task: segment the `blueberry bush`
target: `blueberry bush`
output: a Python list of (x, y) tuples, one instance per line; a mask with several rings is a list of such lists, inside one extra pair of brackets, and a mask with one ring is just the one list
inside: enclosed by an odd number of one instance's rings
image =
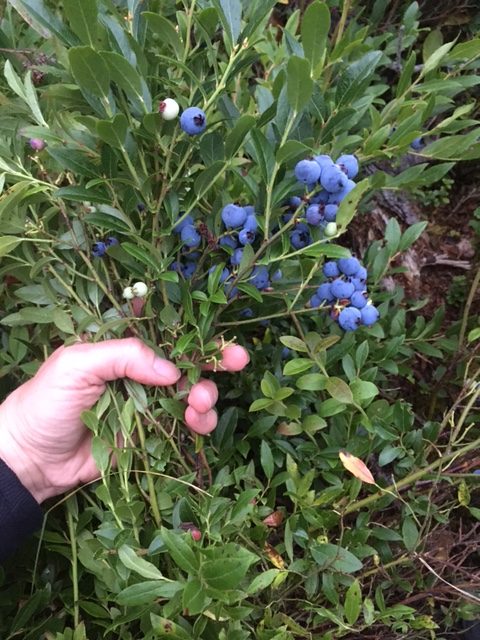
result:
[[(0, 39), (4, 60), (0, 113), (0, 293), (2, 394), (29, 377), (57, 345), (137, 335), (184, 370), (190, 384), (198, 380), (202, 364), (217, 362), (220, 346), (236, 341), (248, 348), (252, 360), (244, 372), (220, 379), (219, 425), (209, 437), (193, 437), (183, 424), (185, 389), (153, 390), (127, 381), (112, 385), (83, 421), (94, 434), (93, 451), (102, 479), (47, 505), (44, 530), (0, 572), (0, 637), (25, 640), (146, 639), (162, 638), (216, 640), (376, 637), (433, 638), (479, 613), (478, 547), (465, 530), (478, 531), (478, 422), (478, 322), (474, 298), (480, 277), (471, 271), (457, 318), (447, 323), (443, 306), (425, 318), (420, 312), (426, 301), (408, 296), (402, 259), (428, 228), (428, 216), (410, 226), (392, 216), (362, 255), (353, 255), (355, 229), (370, 226), (378, 194), (409, 193), (421, 201), (460, 164), (480, 158), (478, 99), (480, 38), (465, 28), (446, 41), (439, 27), (422, 27), (419, 3), (396, 3), (395, 28), (384, 28), (388, 3), (332, 2), (277, 3), (271, 0), (9, 0), (2, 16)], [(109, 451), (117, 452), (118, 466), (112, 470)], [(117, 433), (123, 433), (126, 447), (117, 449)]]

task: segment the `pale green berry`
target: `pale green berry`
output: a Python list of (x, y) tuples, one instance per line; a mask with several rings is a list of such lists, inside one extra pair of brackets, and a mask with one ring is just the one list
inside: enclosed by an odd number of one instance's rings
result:
[(122, 296), (124, 299), (129, 300), (133, 299), (135, 296), (133, 289), (131, 286), (127, 286), (123, 291)]
[(324, 235), (327, 237), (332, 237), (336, 235), (338, 230), (337, 224), (334, 222), (329, 222), (325, 227), (324, 231)]
[(137, 297), (138, 297), (142, 298), (146, 296), (148, 292), (148, 286), (143, 282), (136, 282), (132, 287), (133, 294)]

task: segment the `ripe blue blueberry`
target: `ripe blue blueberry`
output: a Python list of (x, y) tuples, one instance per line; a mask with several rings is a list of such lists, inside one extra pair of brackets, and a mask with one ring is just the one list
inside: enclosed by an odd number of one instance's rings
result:
[(348, 307), (343, 309), (340, 313), (338, 317), (338, 323), (341, 328), (345, 331), (353, 331), (357, 328), (360, 323), (362, 318), (361, 313), (357, 308), (353, 307)]
[(327, 222), (335, 222), (338, 209), (338, 206), (334, 204), (328, 204), (326, 205), (325, 206), (324, 213), (324, 217)]
[(258, 226), (258, 222), (255, 214), (248, 214), (244, 224), (244, 229), (250, 231), (254, 232), (257, 230)]
[(366, 282), (368, 274), (366, 267), (360, 266), (355, 275), (355, 277), (362, 281)]
[(287, 347), (283, 347), (281, 354), (281, 358), (284, 359), (288, 358), (291, 354), (291, 350)]
[(322, 171), (320, 181), (323, 188), (331, 193), (337, 193), (342, 191), (347, 186), (348, 178), (344, 172), (336, 165), (326, 166)]
[(264, 266), (256, 266), (253, 270), (249, 280), (251, 284), (260, 290), (264, 290), (270, 286), (270, 282), (268, 273), (268, 269)]
[(335, 278), (339, 276), (340, 274), (337, 263), (334, 261), (329, 261), (323, 264), (323, 273), (325, 277), (330, 278)]
[(294, 170), (295, 175), (298, 181), (310, 185), (316, 183), (320, 177), (321, 170), (319, 164), (313, 160), (307, 160), (302, 160), (297, 163)]
[(357, 158), (354, 155), (348, 154), (340, 156), (336, 161), (336, 164), (340, 166), (344, 171), (349, 179), (355, 178), (358, 173), (359, 167)]
[(191, 136), (201, 134), (206, 128), (207, 123), (206, 118), (206, 114), (200, 109), (196, 107), (190, 107), (183, 111), (180, 117), (180, 128), (186, 133)]
[(201, 241), (201, 237), (193, 225), (187, 225), (182, 228), (180, 235), (182, 241), (187, 247), (191, 248), (199, 246)]
[(173, 229), (174, 232), (179, 234), (182, 230), (184, 227), (188, 225), (193, 226), (194, 222), (194, 218), (190, 215), (186, 215), (181, 221), (177, 222)]
[(354, 293), (355, 289), (352, 283), (345, 281), (340, 278), (336, 278), (330, 285), (331, 291), (335, 298), (342, 299), (349, 299), (352, 294)]
[(254, 315), (254, 313), (252, 309), (248, 307), (248, 308), (243, 309), (240, 313), (240, 316), (244, 318), (252, 318)]
[(237, 228), (241, 226), (245, 223), (247, 217), (247, 213), (243, 207), (233, 204), (227, 204), (222, 210), (221, 214), (222, 220), (227, 228)]
[(297, 229), (290, 233), (290, 241), (293, 248), (297, 250), (301, 249), (309, 245), (311, 241), (310, 234), (306, 231), (297, 228)]
[(235, 249), (235, 250), (230, 258), (230, 262), (233, 266), (237, 266), (240, 264), (243, 254), (243, 249), (241, 248), (237, 248), (239, 249)]
[(344, 188), (340, 191), (336, 193), (331, 194), (328, 201), (329, 204), (334, 204), (339, 205), (346, 196), (355, 188), (356, 184), (353, 180), (347, 179), (347, 182)]
[(365, 292), (359, 291), (355, 291), (350, 298), (351, 304), (354, 307), (361, 309), (366, 306), (368, 301), (368, 297)]
[(349, 281), (354, 285), (355, 291), (359, 291), (364, 292), (366, 289), (366, 283), (357, 277), (351, 277), (350, 276)]
[(239, 241), (242, 245), (251, 244), (254, 242), (255, 238), (255, 232), (250, 230), (246, 228), (244, 228), (239, 232), (238, 237)]
[(315, 204), (310, 204), (306, 210), (305, 217), (308, 223), (314, 226), (318, 226), (323, 219), (323, 205)]
[(325, 154), (321, 154), (321, 155), (314, 156), (314, 160), (320, 167), (321, 171), (322, 171), (327, 167), (334, 165), (334, 163), (331, 157)]
[(303, 202), (301, 198), (297, 196), (292, 196), (289, 200), (289, 204), (288, 202), (289, 207), (295, 210), (301, 206)]
[(194, 261), (188, 261), (182, 266), (181, 270), (183, 275), (185, 279), (190, 279), (194, 273), (196, 269), (197, 265)]
[(219, 245), (223, 247), (228, 247), (234, 249), (238, 248), (238, 243), (236, 239), (230, 235), (224, 235), (226, 236), (222, 236), (219, 240)]
[(342, 273), (347, 276), (356, 276), (358, 271), (361, 266), (357, 258), (351, 257), (349, 258), (340, 258), (338, 261), (338, 267), (341, 272)]
[(92, 255), (95, 257), (102, 257), (105, 255), (107, 247), (105, 243), (106, 242), (98, 241), (92, 245)]
[(315, 308), (320, 306), (323, 303), (317, 294), (313, 294), (308, 303), (311, 308)]
[(379, 319), (380, 315), (378, 310), (375, 306), (371, 304), (367, 304), (361, 311), (361, 321), (363, 325), (370, 326), (374, 324)]
[(118, 239), (114, 237), (107, 237), (104, 242), (107, 247), (118, 245), (119, 243)]
[(248, 216), (252, 215), (256, 215), (255, 209), (253, 205), (247, 205), (243, 207), (247, 215)]
[(272, 277), (272, 281), (275, 282), (281, 280), (283, 276), (282, 271), (279, 269), (278, 269), (273, 273)]
[(327, 191), (323, 190), (318, 192), (315, 195), (310, 198), (310, 202), (313, 204), (327, 204), (329, 200), (330, 195)]
[(335, 300), (335, 296), (332, 291), (330, 283), (322, 283), (317, 289), (315, 295), (317, 296), (321, 303), (330, 303)]
[(413, 150), (417, 151), (420, 151), (425, 145), (425, 144), (422, 137), (417, 137), (411, 142), (410, 146)]

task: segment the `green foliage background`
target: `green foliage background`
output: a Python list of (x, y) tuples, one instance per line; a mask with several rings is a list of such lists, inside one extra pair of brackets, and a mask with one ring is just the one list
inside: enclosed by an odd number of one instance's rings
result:
[[(404, 5), (396, 31), (381, 30), (386, 4), (312, 2), (302, 11), (291, 9), (280, 32), (269, 19), (276, 3), (270, 0), (158, 1), (64, 0), (61, 6), (39, 0), (9, 0), (0, 31), (5, 60), (0, 110), (0, 167), (3, 191), (0, 201), (1, 372), (14, 386), (30, 376), (54, 346), (81, 338), (99, 340), (133, 333), (184, 368), (192, 382), (198, 378), (201, 363), (218, 355), (218, 339), (236, 339), (249, 348), (253, 362), (243, 374), (221, 380), (220, 424), (209, 440), (192, 439), (183, 428), (182, 393), (168, 395), (129, 383), (112, 385), (97, 406), (83, 417), (95, 435), (93, 452), (103, 479), (49, 506), (42, 535), (0, 572), (0, 634), (2, 638), (73, 640), (104, 638), (248, 639), (335, 638), (373, 632), (388, 637), (435, 637), (440, 619), (447, 627), (478, 612), (478, 605), (459, 595), (454, 607), (404, 604), (409, 594), (432, 590), (437, 583), (428, 551), (433, 532), (473, 526), (480, 514), (473, 471), (450, 473), (451, 464), (469, 460), (478, 447), (477, 321), (471, 308), (479, 276), (474, 276), (458, 322), (446, 327), (442, 308), (428, 321), (419, 314), (424, 302), (405, 299), (397, 259), (419, 239), (428, 221), (404, 228), (393, 218), (364, 256), (371, 294), (381, 313), (380, 324), (345, 335), (325, 315), (305, 305), (320, 280), (323, 260), (349, 254), (345, 234), (354, 216), (368, 226), (372, 198), (379, 189), (426, 192), (461, 162), (480, 157), (478, 102), (480, 39), (470, 32), (444, 43), (441, 29), (420, 30), (418, 3)], [(304, 250), (292, 251), (281, 215), (286, 198), (300, 191), (291, 171), (297, 161), (313, 153), (356, 153), (365, 177), (340, 208), (337, 238), (318, 238)], [(191, 213), (217, 238), (222, 205), (236, 200), (256, 205), (265, 241), (246, 253), (235, 278), (242, 295), (230, 301), (210, 266), (226, 262), (227, 252), (205, 247), (192, 281), (168, 269), (181, 250), (172, 229), (179, 216)], [(158, 115), (157, 103), (166, 96), (206, 110), (209, 128), (201, 138), (190, 138)], [(380, 487), (366, 487), (346, 473), (337, 456), (342, 448), (370, 464)], [(152, 288), (141, 318), (134, 317), (121, 298), (122, 289), (139, 278)], [(247, 281), (255, 263), (282, 269), (283, 277), (270, 292), (260, 294)], [(421, 407), (406, 398), (418, 357), (429, 359), (431, 378), (420, 382)], [(111, 234), (121, 241), (102, 259), (91, 258), (92, 243)], [(120, 430), (130, 445), (118, 453), (118, 470), (111, 470), (108, 452)], [(36, 155), (26, 143), (31, 136), (46, 140), (47, 148)], [(426, 146), (415, 154), (409, 144), (427, 129)], [(283, 520), (276, 528), (262, 522), (273, 511)], [(203, 539), (196, 543), (184, 523), (198, 526)], [(395, 278), (395, 290), (387, 291), (382, 283), (386, 275)], [(253, 319), (238, 319), (246, 306), (255, 310)], [(403, 169), (406, 153), (417, 160)], [(284, 345), (291, 350), (287, 361), (281, 359)]]

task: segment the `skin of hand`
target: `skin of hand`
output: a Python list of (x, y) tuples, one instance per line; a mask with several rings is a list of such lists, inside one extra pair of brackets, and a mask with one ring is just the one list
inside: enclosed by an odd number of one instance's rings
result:
[[(174, 364), (158, 357), (153, 350), (136, 338), (125, 338), (92, 344), (84, 343), (58, 348), (42, 365), (35, 376), (12, 392), (0, 406), (0, 457), (14, 472), (39, 503), (50, 497), (63, 493), (100, 477), (91, 453), (92, 434), (81, 421), (81, 413), (91, 408), (104, 392), (108, 381), (125, 378), (147, 385), (166, 386), (175, 384), (180, 378), (180, 372)], [(190, 387), (184, 421), (193, 431), (203, 434), (208, 433), (216, 427), (217, 417), (214, 407), (219, 394), (214, 382), (205, 379)], [(218, 370), (239, 371), (249, 362), (249, 356), (245, 349), (237, 345), (230, 345), (224, 349)]]

